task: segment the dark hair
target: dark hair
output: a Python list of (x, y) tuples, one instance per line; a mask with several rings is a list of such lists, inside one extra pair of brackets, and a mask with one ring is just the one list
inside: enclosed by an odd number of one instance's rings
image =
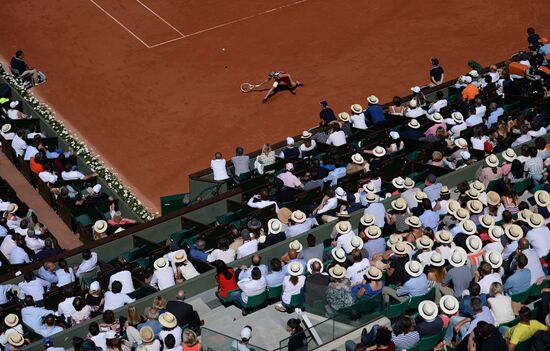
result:
[(375, 343), (380, 346), (387, 346), (391, 343), (392, 335), (391, 331), (386, 327), (380, 327), (377, 332), (376, 335), (375, 339)]
[(82, 257), (86, 260), (90, 259), (91, 257), (91, 251), (88, 249), (84, 249), (82, 252)]
[(81, 297), (75, 297), (72, 304), (76, 311), (81, 311), (86, 305)]
[(401, 97), (398, 96), (394, 96), (392, 101), (393, 103), (393, 105), (400, 105), (402, 104), (402, 100)]
[(531, 318), (531, 311), (529, 307), (525, 306), (524, 306), (520, 308), (519, 313), (519, 318), (521, 322), (526, 322), (530, 320)]
[(522, 269), (527, 266), (528, 262), (528, 260), (526, 256), (522, 253), (519, 253), (516, 258), (517, 266), (521, 269)]
[(513, 220), (513, 216), (511, 212), (508, 210), (504, 210), (502, 213), (502, 218), (504, 223), (509, 223)]
[(485, 262), (481, 262), (478, 269), (484, 276), (487, 275), (491, 274), (492, 270), (492, 269), (491, 265), (487, 262), (483, 261)]
[(432, 58), (431, 61), (432, 65), (436, 65), (435, 66), (439, 65), (439, 61), (438, 58)]
[(470, 294), (470, 296), (479, 296), (480, 294), (480, 287), (478, 283), (473, 281), (471, 282), (470, 282), (468, 290), (469, 290)]
[(316, 237), (312, 234), (308, 234), (307, 239), (306, 237), (307, 244), (308, 242), (308, 247), (312, 247), (316, 245)]
[(231, 271), (230, 272), (225, 262), (221, 260), (216, 260), (214, 263), (215, 268), (216, 266), (216, 271), (217, 275), (222, 274), (224, 275), (225, 279), (230, 279), (234, 276), (233, 275)]
[(524, 176), (524, 168), (522, 164), (519, 160), (515, 159), (516, 160), (512, 161), (511, 169), (510, 173), (512, 174), (514, 178), (519, 179), (523, 178)]
[(166, 348), (174, 348), (175, 344), (175, 338), (173, 334), (168, 334), (164, 339), (164, 344)]
[(431, 202), (428, 198), (424, 198), (423, 200), (422, 198), (422, 203), (421, 203), (424, 210), (432, 210), (432, 207)]
[(439, 101), (440, 100), (444, 98), (444, 95), (442, 91), (440, 90), (436, 92), (436, 97)]
[(92, 322), (89, 326), (89, 330), (90, 334), (94, 336), (98, 335), (100, 331), (99, 324), (96, 322)]
[(22, 50), (17, 50), (15, 54), (16, 57), (19, 58), (22, 56), (23, 52)]
[(535, 29), (532, 27), (528, 27), (527, 29), (527, 33), (528, 35), (532, 35), (535, 34)]
[(537, 137), (535, 140), (535, 147), (540, 150), (541, 150), (545, 149), (546, 145), (546, 143), (545, 139), (541, 137)]
[(363, 257), (362, 253), (360, 249), (353, 249), (351, 254), (353, 262), (361, 262), (363, 258)]
[(123, 286), (121, 282), (119, 281), (113, 281), (113, 283), (111, 285), (111, 291), (116, 294), (116, 293), (120, 293), (122, 290), (122, 286)]
[(280, 259), (278, 258), (273, 258), (270, 263), (271, 268), (271, 272), (272, 271), (278, 272), (281, 271), (282, 267), (282, 263)]
[(236, 149), (236, 155), (240, 156), (243, 155), (244, 151), (244, 149), (240, 146), (239, 145)]
[(113, 311), (111, 310), (107, 310), (103, 312), (102, 318), (104, 323), (109, 324), (114, 324), (116, 321), (116, 319)]
[(484, 321), (479, 321), (474, 330), (475, 336), (481, 339), (485, 339), (492, 335), (492, 329), (490, 324)]
[(223, 251), (225, 251), (229, 249), (229, 243), (227, 237), (221, 237), (223, 238), (219, 238), (217, 244), (217, 248)]
[(303, 331), (303, 329), (301, 326), (301, 320), (297, 318), (290, 318), (287, 322), (287, 326), (294, 331), (293, 334), (298, 333)]
[(398, 327), (399, 333), (397, 334), (405, 334), (409, 332), (411, 330), (412, 326), (412, 320), (407, 316), (402, 316), (398, 321)]
[(473, 311), (475, 312), (479, 312), (482, 310), (483, 306), (483, 304), (480, 298), (478, 297), (472, 297), (471, 300), (471, 306)]
[(254, 280), (259, 280), (262, 276), (262, 274), (259, 268), (257, 267), (253, 267), (251, 271), (251, 278)]

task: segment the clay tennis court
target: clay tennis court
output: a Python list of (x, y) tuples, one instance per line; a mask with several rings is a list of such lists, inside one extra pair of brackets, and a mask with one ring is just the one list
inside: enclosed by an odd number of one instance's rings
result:
[[(17, 49), (24, 49), (28, 63), (46, 72), (49, 81), (34, 90), (116, 171), (146, 204), (158, 211), (160, 196), (184, 192), (188, 174), (207, 167), (214, 152), (221, 151), (229, 159), (236, 145), (242, 145), (249, 152), (267, 142), (275, 142), (317, 124), (320, 99), (328, 100), (336, 112), (347, 110), (353, 102), (365, 104), (366, 96), (375, 94), (384, 102), (394, 95), (407, 95), (410, 87), (428, 81), (429, 57), (439, 57), (448, 80), (468, 71), (467, 60), (474, 59), (484, 65), (499, 61), (526, 47), (526, 26), (533, 26), (544, 36), (550, 36), (550, 27), (545, 20), (550, 14), (550, 2), (484, 1), (403, 1), (359, 0), (337, 1), (321, 0), (233, 1), (195, 0), (73, 0), (23, 1), (7, 0), (1, 28), (0, 53), (6, 63)], [(306, 84), (293, 95), (283, 91), (264, 105), (260, 103), (263, 93), (241, 93), (238, 86), (243, 82), (262, 82), (270, 70), (284, 70)]]

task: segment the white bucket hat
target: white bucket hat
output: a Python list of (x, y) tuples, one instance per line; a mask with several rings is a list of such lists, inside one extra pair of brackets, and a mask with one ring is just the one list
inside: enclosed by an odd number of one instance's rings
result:
[(418, 190), (414, 195), (414, 200), (415, 198), (416, 202), (420, 203), (424, 200), (423, 199), (427, 198), (427, 194), (425, 192)]
[(414, 228), (420, 228), (422, 225), (421, 220), (416, 216), (410, 216), (406, 218), (405, 223), (406, 224), (411, 227)]
[(369, 183), (365, 183), (362, 187), (364, 191), (369, 192), (376, 192), (376, 189), (373, 183), (371, 182), (367, 182)]
[(282, 224), (280, 220), (276, 218), (273, 218), (269, 220), (267, 225), (268, 229), (268, 234), (277, 234), (281, 232), (282, 228)]
[(422, 264), (419, 262), (415, 260), (410, 260), (412, 261), (408, 261), (405, 265), (405, 269), (408, 274), (413, 277), (417, 277), (421, 275), (423, 273)]
[(539, 190), (535, 192), (534, 196), (536, 204), (541, 207), (548, 207), (550, 204), (550, 195), (547, 191), (543, 190)]
[(407, 176), (404, 180), (404, 188), (409, 189), (410, 189), (414, 188), (415, 184), (414, 180), (412, 178), (408, 177)]
[(544, 220), (543, 216), (538, 213), (534, 213), (533, 215), (529, 217), (528, 222), (529, 226), (530, 226), (533, 228), (538, 228), (543, 226), (544, 224)]
[(412, 119), (408, 124), (409, 127), (415, 129), (419, 129), (421, 125), (420, 124), (416, 119)]
[(10, 203), (7, 207), (6, 211), (9, 213), (13, 214), (13, 213), (17, 212), (18, 208), (18, 205), (14, 203)]
[(379, 99), (375, 96), (374, 95), (370, 95), (367, 99), (367, 101), (371, 104), (377, 104), (379, 103)]
[(368, 203), (374, 203), (378, 201), (379, 199), (378, 195), (372, 192), (367, 192), (366, 194), (366, 198), (365, 198)]
[(399, 176), (392, 179), (392, 185), (396, 188), (400, 189), (404, 188), (404, 179), (401, 177)]
[(156, 270), (160, 270), (165, 269), (169, 267), (167, 262), (166, 261), (163, 257), (161, 257), (155, 260), (153, 265)]
[(456, 211), (460, 208), (461, 208), (460, 204), (457, 200), (451, 199), (449, 199), (446, 203), (447, 212), (452, 215), (454, 215)]
[(335, 226), (336, 230), (339, 234), (344, 235), (350, 233), (352, 230), (352, 226), (350, 222), (348, 221), (339, 221)]
[(501, 200), (500, 195), (494, 191), (490, 191), (488, 192), (487, 193), (487, 202), (489, 205), (496, 206), (500, 204)]
[(374, 266), (371, 266), (366, 272), (365, 274), (369, 279), (374, 280), (381, 280), (383, 276), (381, 270)]
[(303, 131), (301, 135), (301, 139), (308, 139), (312, 137), (312, 133), (308, 131)]
[(104, 233), (107, 229), (108, 225), (106, 221), (104, 220), (99, 220), (94, 223), (94, 232), (98, 234)]
[(455, 145), (460, 148), (464, 148), (468, 147), (468, 145), (467, 141), (463, 138), (459, 138), (454, 141), (454, 143)]
[(4, 133), (8, 133), (11, 129), (12, 128), (10, 124), (6, 124), (2, 125), (1, 131)]
[(307, 217), (305, 213), (299, 210), (295, 210), (297, 211), (292, 212), (291, 219), (293, 222), (298, 223), (303, 223), (306, 221)]
[(478, 180), (476, 180), (470, 184), (470, 188), (472, 188), (476, 190), (481, 193), (481, 192), (485, 192), (486, 188), (484, 184)]
[(357, 114), (358, 114), (362, 113), (363, 109), (363, 107), (359, 104), (354, 104), (350, 106), (351, 110), (351, 111)]
[(453, 238), (450, 232), (446, 230), (440, 230), (435, 233), (435, 237), (437, 241), (443, 244), (449, 244), (453, 242)]
[(364, 159), (362, 155), (358, 153), (356, 153), (351, 156), (352, 163), (353, 162), (355, 164), (362, 165), (364, 163)]
[(470, 218), (470, 213), (465, 209), (461, 207), (459, 208), (458, 208), (454, 214), (454, 217), (460, 221), (462, 221), (466, 220)]
[(483, 210), (483, 205), (480, 200), (475, 199), (473, 200), (468, 200), (466, 206), (469, 212), (476, 214), (480, 214)]
[(440, 253), (436, 252), (435, 252), (431, 255), (430, 260), (430, 265), (433, 266), (437, 267), (441, 267), (445, 265), (445, 260), (441, 255)]
[(439, 301), (439, 305), (441, 309), (445, 314), (450, 315), (454, 315), (458, 312), (459, 308), (459, 303), (456, 297), (452, 295), (443, 295)]
[(408, 205), (407, 206), (407, 202), (404, 199), (400, 198), (397, 199), (392, 201), (391, 202), (391, 206), (394, 210), (401, 211), (406, 210)]
[[(464, 122), (464, 118), (462, 114), (463, 113), (457, 112), (453, 112), (451, 115), (451, 117), (454, 121), (455, 123), (460, 124)], [(463, 140), (465, 139), (460, 138)]]
[(365, 226), (369, 226), (374, 225), (376, 220), (374, 215), (370, 214), (364, 214), (360, 219), (361, 224), (362, 224)]
[(498, 167), (499, 163), (498, 157), (494, 154), (491, 154), (485, 158), (485, 163), (490, 167)]
[(363, 242), (361, 238), (357, 236), (354, 236), (350, 238), (350, 246), (354, 248), (355, 249), (361, 249), (363, 246)]
[(428, 118), (432, 121), (436, 123), (439, 123), (443, 121), (443, 117), (440, 113), (436, 112), (431, 115), (428, 116)]
[(502, 157), (507, 161), (510, 162), (514, 161), (517, 157), (517, 155), (513, 149), (509, 148), (502, 153)]
[(350, 118), (350, 115), (346, 112), (342, 112), (338, 114), (339, 119), (344, 122), (349, 122)]
[(519, 211), (517, 215), (518, 215), (518, 219), (521, 221), (528, 222), (529, 218), (533, 215), (533, 212), (531, 210), (527, 209), (522, 209), (524, 210)]
[(461, 230), (464, 234), (471, 235), (475, 233), (476, 233), (476, 224), (471, 220), (468, 219), (461, 222), (460, 221), (460, 226)]
[(491, 239), (496, 242), (500, 241), (501, 237), (505, 234), (504, 231), (504, 229), (500, 226), (493, 226), (488, 229), (488, 234)]
[(418, 306), (418, 311), (420, 315), (424, 320), (429, 321), (435, 320), (435, 319), (438, 315), (438, 307), (436, 303), (432, 301), (428, 300), (425, 300), (420, 302)]
[(488, 214), (486, 214), (479, 217), (479, 222), (484, 228), (488, 229), (494, 226), (495, 225), (495, 221), (493, 216)]
[(395, 233), (390, 235), (387, 241), (387, 246), (391, 248), (398, 242), (403, 241), (403, 237), (400, 235)]
[(400, 241), (394, 243), (391, 248), (394, 253), (399, 255), (403, 255), (407, 253), (407, 248), (404, 242)]

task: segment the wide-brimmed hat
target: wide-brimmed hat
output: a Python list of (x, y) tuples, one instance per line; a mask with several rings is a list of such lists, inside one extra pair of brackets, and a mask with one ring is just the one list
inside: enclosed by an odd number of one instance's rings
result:
[(441, 267), (445, 265), (445, 260), (441, 255), (439, 252), (433, 252), (431, 256), (430, 257), (430, 265), (433, 266), (437, 267)]
[(365, 200), (369, 203), (374, 203), (378, 201), (379, 201), (379, 196), (373, 192), (367, 192), (366, 195)]
[(482, 243), (481, 239), (478, 236), (472, 235), (468, 237), (466, 241), (466, 245), (468, 249), (471, 253), (476, 253), (482, 250)]
[(104, 233), (107, 229), (108, 227), (108, 223), (104, 220), (97, 220), (94, 225), (94, 232), (98, 234)]
[(336, 262), (340, 262), (341, 263), (346, 261), (346, 255), (345, 251), (342, 248), (336, 247), (331, 250), (331, 255)]
[(479, 191), (473, 188), (469, 188), (465, 193), (470, 199), (477, 200), (479, 197)]
[(380, 269), (374, 266), (371, 266), (365, 273), (365, 274), (369, 279), (374, 280), (381, 280), (383, 275)]
[(365, 228), (364, 232), (367, 238), (372, 239), (376, 239), (380, 237), (382, 233), (381, 229), (378, 226), (372, 225)]
[(422, 249), (431, 249), (433, 245), (434, 244), (432, 239), (426, 235), (424, 235), (417, 239), (416, 240), (416, 246)]
[(440, 195), (446, 195), (450, 194), (450, 190), (449, 190), (448, 186), (444, 185), (440, 188)]
[(416, 202), (421, 203), (423, 200), (427, 198), (427, 194), (424, 192), (419, 190), (413, 196), (416, 201)]
[[(144, 326), (146, 327), (142, 327), (139, 332), (140, 334), (140, 336), (143, 342), (152, 342), (155, 336), (153, 330), (150, 326)], [(159, 316), (159, 320), (160, 322), (160, 318)]]
[(365, 226), (370, 226), (374, 224), (376, 220), (375, 216), (371, 214), (367, 213), (368, 214), (364, 214), (360, 219), (361, 224), (362, 224)]
[(380, 146), (376, 146), (372, 151), (373, 155), (377, 157), (382, 157), (386, 155), (386, 149)]
[(423, 272), (423, 268), (421, 263), (415, 260), (410, 260), (412, 261), (408, 261), (405, 265), (405, 269), (408, 274), (413, 277), (417, 277), (421, 275)]
[(292, 211), (289, 209), (285, 207), (282, 208), (281, 207), (277, 213), (277, 217), (281, 223), (286, 224), (286, 225), (289, 224), (289, 219), (290, 219), (292, 215)]
[(350, 233), (352, 230), (352, 226), (350, 222), (348, 221), (339, 221), (335, 226), (336, 230), (339, 234), (344, 235)]
[(337, 187), (335, 190), (335, 197), (338, 199), (342, 200), (346, 200), (347, 198), (347, 194), (345, 190), (341, 187)]
[(437, 241), (443, 244), (449, 244), (453, 242), (453, 238), (450, 232), (446, 230), (440, 230), (435, 233), (436, 242)]
[(19, 332), (15, 331), (15, 332), (10, 333), (8, 339), (8, 343), (13, 346), (21, 346), (24, 344), (25, 340), (23, 336)]
[(369, 192), (374, 192), (377, 190), (372, 182), (369, 182), (364, 184), (363, 185), (362, 187), (364, 191)]
[(421, 220), (416, 216), (410, 216), (405, 219), (405, 224), (413, 228), (420, 228), (422, 225)]
[(19, 324), (19, 318), (16, 314), (10, 313), (4, 318), (4, 322), (6, 326), (10, 327), (14, 327)]
[(470, 76), (474, 78), (478, 78), (479, 76), (479, 74), (477, 70), (472, 70), (467, 74)]
[(304, 267), (303, 266), (300, 262), (294, 261), (295, 262), (291, 262), (288, 267), (288, 271), (291, 276), (298, 276), (302, 275), (304, 271)]
[(391, 233), (387, 241), (387, 246), (391, 248), (398, 242), (403, 241), (403, 236), (399, 235), (400, 234), (393, 233), (392, 235)]
[(485, 185), (483, 183), (476, 179), (475, 181), (471, 183), (469, 187), (476, 190), (481, 193), (482, 191), (483, 193), (486, 189)]
[(461, 208), (460, 204), (457, 200), (451, 199), (449, 199), (446, 203), (447, 212), (452, 215), (454, 215), (456, 211), (460, 208)]
[(523, 236), (523, 230), (520, 226), (516, 224), (512, 224), (512, 225), (505, 227), (504, 231), (506, 235), (509, 239), (513, 241), (521, 239)]
[(490, 167), (496, 167), (499, 165), (499, 161), (497, 156), (493, 154), (491, 154), (485, 158), (485, 163)]
[(160, 270), (165, 269), (169, 267), (167, 262), (166, 261), (163, 257), (161, 257), (155, 260), (153, 265), (156, 270)]
[(312, 133), (308, 131), (303, 131), (301, 135), (301, 139), (308, 139), (312, 137)]
[(499, 252), (493, 250), (487, 251), (484, 256), (484, 260), (490, 264), (493, 269), (497, 269), (501, 267), (503, 260), (502, 256)]
[(408, 103), (409, 107), (414, 108), (416, 108), (418, 104), (416, 100), (417, 99), (411, 99)]
[(362, 155), (358, 153), (356, 153), (351, 156), (352, 163), (353, 162), (355, 164), (362, 165), (364, 163), (364, 159)]
[(491, 239), (496, 242), (500, 241), (501, 238), (505, 233), (504, 229), (500, 226), (493, 226), (488, 229), (488, 234)]
[(280, 220), (276, 218), (271, 218), (268, 222), (267, 226), (268, 230), (268, 234), (277, 234), (281, 232), (282, 228), (282, 224)]
[(486, 214), (479, 217), (479, 222), (484, 228), (488, 229), (494, 226), (495, 225), (495, 221), (493, 216), (489, 214)]
[(420, 124), (416, 119), (412, 119), (408, 124), (408, 127), (415, 129), (421, 128), (420, 127), (421, 125)]
[(454, 247), (451, 251), (448, 258), (450, 264), (454, 267), (461, 267), (466, 263), (467, 259), (467, 254), (465, 250), (461, 247)]
[(351, 218), (351, 216), (348, 211), (344, 208), (343, 208), (338, 212), (336, 212), (336, 216), (339, 218)]
[(2, 125), (1, 131), (4, 133), (8, 133), (11, 129), (12, 128), (10, 124), (6, 124)]
[(6, 210), (8, 213), (12, 213), (12, 214), (18, 211), (18, 205), (14, 203), (9, 203), (6, 209)]
[(352, 236), (350, 239), (350, 246), (354, 248), (355, 249), (361, 249), (363, 246), (363, 242), (361, 238), (357, 236)]
[(531, 210), (527, 209), (523, 209), (517, 213), (518, 217), (518, 220), (525, 222), (528, 222), (528, 220), (533, 214), (533, 212)]
[(349, 122), (350, 118), (350, 117), (349, 113), (345, 112), (342, 112), (338, 114), (339, 119), (344, 122)]
[(436, 303), (432, 301), (428, 300), (425, 300), (420, 302), (418, 306), (418, 311), (420, 315), (424, 320), (429, 321), (434, 320), (438, 315), (438, 307)]
[[(451, 118), (455, 121), (454, 122), (459, 124), (464, 122), (464, 118), (462, 114), (463, 113), (458, 112), (454, 112), (451, 114)], [(463, 138), (462, 140), (464, 140)]]
[(316, 258), (311, 258), (307, 263), (307, 269), (310, 274), (312, 273), (312, 265), (314, 262), (318, 262), (319, 263), (321, 268), (320, 272), (322, 272), (324, 268), (323, 262), (320, 259)]
[(428, 118), (432, 121), (436, 123), (439, 123), (443, 121), (443, 117), (440, 113), (436, 112), (428, 116)]
[(177, 324), (177, 320), (175, 316), (170, 312), (163, 312), (159, 317), (159, 323), (163, 326), (167, 328), (174, 328)]
[(350, 108), (352, 112), (357, 113), (355, 114), (359, 114), (362, 113), (363, 109), (363, 107), (359, 104), (352, 104)]
[(391, 248), (394, 253), (399, 255), (403, 255), (407, 253), (407, 248), (404, 242), (402, 241), (398, 241), (392, 245)]
[(464, 234), (471, 235), (475, 233), (476, 233), (476, 224), (471, 220), (468, 219), (461, 222), (460, 221), (460, 226), (461, 230)]
[(251, 230), (256, 230), (261, 228), (262, 224), (257, 218), (251, 218), (247, 223), (247, 228)]
[(404, 180), (404, 188), (409, 189), (410, 189), (414, 188), (415, 184), (414, 180), (412, 178), (408, 177), (407, 176)]
[(467, 141), (463, 138), (459, 138), (454, 141), (454, 143), (455, 145), (460, 148), (464, 148), (468, 147), (468, 145)]
[(334, 278), (336, 279), (340, 279), (346, 276), (346, 269), (340, 265), (338, 264), (337, 264), (330, 268), (329, 269), (329, 275)]
[(299, 210), (297, 210), (293, 212), (290, 218), (293, 222), (298, 223), (303, 223), (306, 221), (307, 217), (305, 213)]
[(181, 263), (186, 261), (187, 259), (187, 253), (182, 249), (175, 251), (174, 260), (174, 262), (177, 263)]
[(370, 95), (367, 99), (367, 101), (371, 104), (378, 104), (379, 100), (376, 96), (372, 95)]
[(533, 228), (538, 228), (543, 226), (544, 224), (544, 219), (542, 215), (538, 213), (535, 213), (529, 217), (527, 223)]
[(469, 200), (466, 205), (467, 209), (472, 213), (477, 214), (481, 213), (483, 210), (483, 205), (480, 200), (475, 199), (473, 200)]
[(445, 314), (450, 315), (454, 315), (458, 312), (459, 308), (459, 304), (458, 300), (455, 296), (451, 295), (443, 295), (439, 301), (439, 305), (441, 309)]
[(454, 212), (454, 216), (457, 220), (462, 221), (466, 220), (470, 218), (470, 213), (465, 209), (461, 207)]
[(501, 200), (500, 195), (494, 191), (489, 191), (487, 194), (487, 203), (490, 205), (495, 206), (500, 204)]
[(394, 187), (400, 189), (404, 188), (404, 179), (402, 177), (398, 176), (398, 177), (393, 178), (391, 182)]
[(296, 251), (297, 252), (301, 252), (303, 250), (303, 246), (298, 240), (294, 240), (289, 243), (289, 248)]
[(515, 151), (513, 149), (509, 148), (502, 153), (502, 157), (507, 161), (510, 162), (514, 161), (517, 157), (517, 155)]
[(541, 207), (548, 207), (550, 204), (550, 194), (545, 190), (539, 190), (535, 192), (534, 196), (536, 204)]
[(391, 202), (391, 206), (394, 210), (401, 211), (407, 209), (407, 203), (404, 199), (400, 198), (397, 199), (392, 201)]

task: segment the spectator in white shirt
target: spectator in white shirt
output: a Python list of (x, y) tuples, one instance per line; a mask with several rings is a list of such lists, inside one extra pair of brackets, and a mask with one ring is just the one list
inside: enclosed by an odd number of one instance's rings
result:
[(0, 252), (9, 260), (11, 253), (16, 246), (17, 246), (15, 241), (12, 235), (10, 234), (9, 234), (4, 237), (4, 239), (0, 245)]
[(188, 260), (185, 250), (181, 249), (181, 250), (176, 251), (176, 255), (174, 256), (175, 268), (176, 282), (182, 282), (180, 281), (191, 279), (201, 274), (195, 269), (193, 263)]
[(534, 120), (531, 124), (531, 128), (529, 132), (527, 133), (533, 138), (535, 138), (540, 137), (546, 134), (547, 132), (545, 128), (535, 121)]
[(96, 173), (85, 175), (79, 171), (75, 169), (74, 169), (73, 165), (69, 162), (65, 164), (65, 169), (61, 174), (61, 178), (66, 181), (71, 180), (88, 180), (88, 179), (96, 177), (97, 175)]
[(469, 115), (465, 122), (466, 122), (467, 127), (470, 127), (478, 125), (483, 123), (483, 118), (476, 114), (476, 109), (473, 107), (469, 109)]
[(14, 120), (31, 118), (31, 116), (26, 114), (22, 112), (17, 109), (17, 106), (19, 106), (19, 101), (11, 101), (9, 107), (7, 110), (7, 114), (10, 119)]
[(11, 252), (10, 256), (9, 257), (9, 262), (12, 264), (19, 264), (30, 263), (31, 261), (29, 256), (25, 250), (24, 249), (25, 243), (24, 238), (20, 237), (16, 240), (16, 245)]
[(441, 90), (436, 92), (436, 101), (430, 105), (428, 112), (430, 115), (436, 112), (440, 112), (440, 110), (448, 105), (448, 101), (444, 98), (444, 94)]
[(45, 247), (45, 241), (37, 237), (34, 229), (27, 229), (27, 234), (24, 239), (27, 247), (35, 253), (39, 252), (41, 250)]
[(159, 290), (163, 290), (175, 285), (175, 279), (174, 272), (166, 260), (162, 257), (161, 257), (154, 261), (154, 266), (155, 270), (151, 278), (150, 284), (154, 286), (158, 286)]
[(41, 307), (36, 307), (33, 297), (29, 295), (24, 298), (24, 305), (26, 306), (21, 309), (22, 322), (34, 331), (37, 332), (43, 327), (42, 319), (47, 316), (51, 314), (55, 314), (55, 312)]
[(211, 263), (217, 260), (222, 260), (227, 264), (233, 262), (235, 259), (236, 252), (233, 249), (229, 248), (229, 243), (228, 238), (225, 237), (218, 239), (217, 248), (210, 253), (207, 258), (207, 262)]
[(261, 193), (253, 196), (248, 200), (247, 204), (249, 207), (256, 208), (263, 208), (268, 207), (274, 205), (275, 207), (275, 211), (278, 212), (279, 208), (276, 202), (271, 200), (269, 200), (269, 193), (267, 189), (262, 189)]
[(480, 98), (476, 98), (475, 101), (475, 114), (481, 118), (483, 118), (485, 115), (487, 108), (484, 104), (483, 106), (482, 100)]
[(23, 140), (24, 135), (24, 131), (21, 127), (17, 132), (12, 141), (11, 145), (14, 150), (16, 154), (16, 156), (23, 156), (25, 151), (28, 146), (24, 139)]
[(89, 339), (93, 341), (97, 347), (101, 347), (103, 350), (107, 350), (106, 339), (106, 334), (105, 332), (101, 332), (99, 326), (97, 322), (92, 322), (88, 328), (90, 336)]
[(334, 123), (332, 127), (332, 132), (329, 136), (326, 142), (326, 144), (336, 146), (336, 147), (344, 145), (347, 143), (346, 138), (344, 131), (342, 131), (339, 124), (338, 123)]
[(250, 296), (256, 296), (264, 292), (266, 289), (267, 284), (265, 279), (262, 275), (260, 269), (254, 266), (251, 273), (251, 277), (240, 280), (237, 284), (241, 291), (236, 291), (231, 294), (231, 300), (235, 305), (243, 310), (243, 315), (247, 315), (244, 307), (247, 302)]
[(352, 114), (350, 118), (352, 124), (354, 128), (363, 130), (367, 129), (366, 118), (363, 111), (363, 107), (361, 105), (357, 104), (353, 104), (351, 107)]
[(472, 145), (472, 149), (482, 151), (486, 150), (485, 149), (485, 144), (489, 139), (489, 137), (483, 134), (483, 128), (480, 126), (482, 125), (478, 125), (474, 127), (473, 131), (473, 135), (470, 139), (471, 145)]
[(74, 283), (76, 280), (74, 272), (74, 269), (67, 264), (66, 260), (63, 259), (58, 262), (59, 268), (60, 269), (57, 269), (55, 273), (58, 280), (57, 287), (61, 287)]
[(426, 115), (426, 111), (419, 106), (418, 107), (418, 103), (416, 99), (413, 99), (409, 101), (409, 105), (407, 109), (406, 108), (405, 116), (411, 118), (418, 118)]
[(172, 335), (175, 339), (176, 344), (180, 345), (182, 342), (182, 329), (177, 324), (177, 320), (173, 313), (167, 311), (163, 313), (159, 316), (159, 321), (163, 328), (163, 330), (159, 332), (158, 336), (160, 340), (164, 340), (168, 335)]
[(36, 156), (39, 152), (39, 151), (32, 143), (28, 145), (25, 151), (23, 158), (25, 161), (29, 161), (32, 158)]
[(81, 274), (89, 272), (93, 270), (97, 267), (97, 253), (93, 252), (92, 252), (88, 249), (84, 249), (82, 252), (83, 261), (76, 267), (76, 271), (75, 273), (78, 278)]
[(51, 164), (47, 163), (44, 166), (44, 171), (40, 172), (38, 175), (41, 180), (46, 183), (54, 184), (58, 180), (58, 176), (54, 173), (53, 172)]
[(223, 159), (221, 152), (217, 152), (215, 155), (215, 159), (211, 161), (211, 168), (213, 172), (214, 178), (214, 180), (219, 181), (223, 181), (228, 179), (229, 177), (226, 167), (226, 161), (227, 160)]
[(530, 245), (536, 252), (539, 258), (546, 256), (550, 250), (550, 230), (545, 224), (543, 216), (537, 213), (528, 218), (528, 223), (531, 228), (527, 233), (525, 237), (529, 241)]
[[(359, 284), (363, 281), (363, 277), (366, 272), (370, 266), (370, 263), (368, 259), (363, 257), (361, 249), (353, 249), (351, 256), (353, 264), (347, 268), (346, 272), (346, 276), (350, 281), (352, 286)], [(362, 248), (362, 240), (359, 240)]]
[(6, 328), (0, 336), (0, 344), (4, 346), (5, 347), (8, 342), (9, 335), (12, 333), (16, 332), (22, 335), (24, 333), (22, 325), (19, 322), (19, 318), (16, 314), (10, 313), (4, 319), (4, 323), (6, 327)]
[(126, 267), (122, 267), (120, 271), (110, 276), (109, 281), (109, 289), (112, 289), (112, 285), (114, 281), (118, 281), (122, 284), (122, 288), (121, 292), (125, 294), (129, 294), (135, 291), (131, 272)]
[(50, 314), (48, 315), (47, 315), (42, 326), (38, 330), (34, 330), (39, 334), (44, 337), (48, 337), (55, 334), (60, 332), (64, 330), (62, 327), (56, 325), (56, 319), (54, 314)]
[(66, 320), (70, 319), (72, 314), (75, 312), (75, 308), (73, 306), (73, 302), (75, 298), (74, 295), (73, 297), (74, 293), (72, 286), (67, 285), (63, 287), (63, 296), (65, 297), (63, 301), (59, 302), (58, 307), (57, 313), (59, 316), (63, 316)]
[(33, 301), (43, 301), (45, 289), (49, 289), (51, 285), (50, 283), (40, 278), (34, 277), (31, 271), (24, 274), (24, 281), (18, 284), (20, 291), (21, 296), (18, 297), (22, 298), (30, 295), (33, 299)]
[(15, 138), (15, 133), (10, 131), (12, 128), (10, 124), (3, 124), (0, 133), (0, 135), (7, 141), (13, 140), (14, 136)]
[(496, 104), (496, 102), (492, 102), (489, 106), (489, 109), (490, 113), (487, 119), (486, 127), (489, 129), (491, 128), (498, 123), (498, 119), (504, 114), (504, 109)]
[(491, 285), (494, 282), (502, 283), (501, 277), (499, 273), (495, 272), (491, 266), (492, 265), (485, 261), (480, 264), (478, 270), (474, 274), (474, 279), (479, 285), (481, 294), (489, 294)]
[(256, 238), (252, 238), (248, 229), (244, 229), (241, 233), (241, 237), (243, 240), (243, 244), (237, 249), (236, 256), (237, 259), (240, 259), (249, 255), (256, 253), (258, 250), (258, 241)]
[(121, 292), (122, 288), (122, 283), (118, 281), (114, 281), (112, 284), (111, 291), (106, 291), (104, 298), (105, 300), (103, 310), (105, 311), (110, 310), (114, 310), (127, 304), (132, 303), (136, 300)]
[(529, 141), (533, 139), (532, 138), (530, 134), (529, 136), (529, 130), (530, 132), (529, 126), (524, 124), (520, 128), (521, 135), (511, 144), (512, 149), (513, 148), (519, 145)]

